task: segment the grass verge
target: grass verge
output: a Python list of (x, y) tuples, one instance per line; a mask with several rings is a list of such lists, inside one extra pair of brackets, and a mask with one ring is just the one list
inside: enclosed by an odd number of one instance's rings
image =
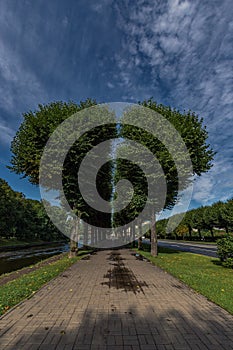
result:
[(44, 266), (32, 272), (22, 276), (1, 286), (0, 291), (0, 316), (6, 312), (11, 308), (23, 300), (30, 297), (46, 283), (57, 276), (62, 272), (79, 260), (85, 256), (91, 251), (80, 251), (78, 256), (70, 259), (68, 258), (68, 254), (63, 257), (55, 262), (51, 262)]
[(13, 247), (21, 248), (34, 246), (47, 245), (52, 245), (61, 243), (61, 244), (66, 242), (64, 241), (50, 241), (34, 240), (36, 241), (28, 240), (19, 240), (15, 238), (8, 239), (2, 238), (0, 238), (0, 250), (3, 251), (4, 251), (5, 248), (15, 248)]
[(219, 263), (219, 259), (217, 259), (205, 256), (159, 247), (159, 253), (158, 257), (152, 257), (149, 252), (139, 250), (139, 253), (150, 260), (154, 264), (159, 267), (168, 272), (198, 292), (225, 309), (233, 315), (233, 269), (229, 269), (222, 267)]
[(161, 242), (165, 242), (180, 243), (184, 243), (196, 245), (194, 244), (202, 245), (200, 244), (205, 245), (216, 245), (216, 242), (202, 241), (196, 241), (180, 240), (172, 240), (166, 239), (168, 240), (162, 239), (160, 239)]
[(44, 243), (44, 241), (36, 240), (38, 241), (22, 240), (18, 240), (13, 238), (11, 239), (7, 239), (1, 238), (0, 241), (0, 247), (11, 246), (19, 246), (23, 245), (22, 246), (34, 244)]

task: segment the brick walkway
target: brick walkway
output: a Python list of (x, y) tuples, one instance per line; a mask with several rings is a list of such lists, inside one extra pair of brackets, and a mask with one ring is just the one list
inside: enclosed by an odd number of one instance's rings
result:
[(24, 302), (1, 318), (0, 323), (0, 349), (23, 350), (33, 349), (60, 350), (109, 349), (124, 350), (177, 349), (212, 349), (233, 349), (233, 317), (222, 309), (186, 287), (174, 278), (147, 262), (138, 260), (127, 250), (119, 251), (104, 251), (92, 256), (89, 260), (84, 260), (77, 263), (44, 287), (30, 299)]

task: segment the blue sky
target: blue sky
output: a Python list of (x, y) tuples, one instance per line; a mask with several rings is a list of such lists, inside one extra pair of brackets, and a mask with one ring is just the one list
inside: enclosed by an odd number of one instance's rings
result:
[(11, 174), (5, 167), (10, 158), (10, 143), (22, 120), (22, 113), (36, 109), (38, 104), (59, 100), (73, 100), (78, 102), (89, 97), (95, 98), (98, 102), (137, 102), (153, 96), (156, 101), (184, 110), (192, 109), (202, 117), (209, 133), (209, 142), (217, 153), (213, 168), (206, 174), (196, 180), (190, 208), (208, 204), (233, 197), (233, 140), (232, 136), (233, 116), (232, 108), (233, 104), (233, 9), (231, 0), (209, 0), (204, 1), (194, 0), (145, 1), (82, 0), (59, 1), (1, 0), (0, 5), (0, 177), (5, 178), (15, 190), (24, 192), (27, 197), (39, 198), (39, 191), (18, 176)]

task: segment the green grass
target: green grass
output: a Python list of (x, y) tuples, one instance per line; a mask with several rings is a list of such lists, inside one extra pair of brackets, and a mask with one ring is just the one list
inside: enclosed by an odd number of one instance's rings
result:
[(29, 239), (27, 240), (19, 240), (15, 238), (6, 239), (4, 238), (0, 238), (0, 247), (12, 247), (17, 246), (17, 247), (29, 245), (33, 245), (33, 244), (37, 245), (41, 243), (42, 244), (47, 243), (56, 244), (56, 241), (49, 242), (40, 240), (35, 240), (33, 241)]
[(36, 240), (38, 241), (21, 240), (17, 240), (16, 238), (8, 239), (1, 238), (0, 241), (0, 247), (11, 246), (25, 245), (32, 244), (36, 243), (37, 244), (41, 242), (42, 244), (42, 241)]
[(164, 239), (159, 239), (162, 241), (166, 241), (164, 242), (168, 241), (174, 243), (182, 243), (197, 244), (212, 245), (216, 245), (216, 242), (202, 241), (197, 241), (181, 240), (176, 240), (166, 239), (168, 240)]
[(23, 300), (30, 297), (39, 289), (46, 283), (57, 276), (64, 271), (73, 264), (82, 258), (87, 254), (85, 253), (90, 253), (90, 251), (80, 251), (78, 256), (74, 258), (69, 259), (67, 254), (59, 260), (51, 263), (36, 270), (30, 273), (24, 275), (12, 281), (11, 281), (0, 287), (0, 315), (4, 314), (8, 310)]
[(209, 257), (185, 252), (180, 252), (170, 249), (160, 247), (158, 257), (152, 257), (149, 252), (140, 251), (140, 254), (151, 260), (156, 265), (168, 272), (201, 294), (205, 296), (210, 300), (224, 308), (229, 312), (233, 314), (233, 269), (224, 268), (219, 263), (219, 259)]

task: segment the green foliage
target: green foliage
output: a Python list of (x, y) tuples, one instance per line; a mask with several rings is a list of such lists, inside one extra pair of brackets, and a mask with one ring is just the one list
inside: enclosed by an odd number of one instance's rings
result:
[(190, 111), (181, 113), (179, 110), (173, 109), (171, 107), (157, 104), (152, 98), (141, 103), (144, 107), (148, 107), (157, 112), (166, 118), (175, 128), (179, 132), (181, 136), (184, 141), (189, 153), (192, 163), (194, 174), (200, 175), (204, 172), (207, 172), (212, 166), (212, 161), (215, 153), (207, 142), (208, 134), (206, 130), (206, 126), (203, 126), (203, 118), (199, 118), (195, 113)]
[[(124, 139), (129, 139), (138, 143), (143, 146), (148, 150), (157, 158), (159, 163), (162, 168), (162, 172), (158, 169), (151, 171), (152, 165), (147, 155), (139, 153), (139, 167), (149, 170), (147, 172), (150, 176), (150, 183), (152, 188), (163, 188), (164, 174), (166, 183), (166, 192), (165, 205), (162, 196), (164, 191), (157, 191), (150, 202), (148, 209), (147, 217), (142, 220), (150, 220), (152, 224), (152, 240), (151, 248), (156, 253), (156, 234), (154, 226), (155, 214), (164, 209), (168, 209), (173, 207), (178, 197), (179, 191), (184, 190), (189, 186), (193, 175), (200, 175), (208, 171), (211, 167), (214, 153), (207, 142), (208, 135), (202, 120), (194, 113), (188, 112), (181, 113), (175, 109), (157, 104), (152, 98), (141, 103), (142, 106), (148, 108), (148, 112), (140, 114), (140, 109), (127, 110), (123, 115), (121, 119), (120, 129), (120, 136)], [(117, 224), (122, 220), (124, 224), (125, 217), (134, 218), (145, 204), (146, 191), (147, 187), (139, 169), (135, 170), (132, 164), (127, 164), (124, 159), (120, 159), (117, 164), (116, 171), (116, 182), (122, 178), (126, 178), (130, 180), (134, 187), (134, 196), (132, 202), (126, 209), (123, 216), (120, 212), (114, 218)], [(159, 118), (156, 122), (156, 133), (163, 135), (163, 141), (166, 145), (151, 133), (155, 127), (155, 119), (153, 113), (149, 113), (149, 108), (163, 116), (174, 128), (164, 133), (164, 124)], [(185, 153), (172, 139), (176, 140), (176, 133), (170, 134), (175, 129), (181, 136), (188, 150), (192, 165), (192, 169), (184, 165)], [(126, 142), (126, 146), (120, 146), (120, 150), (118, 150), (118, 156), (122, 153), (127, 159), (131, 159), (130, 148)], [(172, 156), (171, 151), (166, 148), (168, 143), (174, 151)], [(140, 119), (141, 115), (145, 124), (140, 126)], [(138, 115), (139, 124), (135, 124)], [(177, 164), (182, 164), (179, 170)], [(176, 159), (173, 159), (175, 153)]]
[(5, 237), (8, 238), (14, 235), (18, 213), (16, 204), (17, 202), (16, 198), (16, 194), (11, 188), (5, 180), (1, 179), (0, 180), (0, 234), (4, 233)]
[[(90, 223), (100, 227), (108, 227), (112, 225), (111, 215), (97, 215), (96, 210), (90, 210), (80, 193), (77, 178), (77, 171), (85, 155), (94, 146), (105, 140), (116, 137), (128, 138), (141, 144), (151, 151), (157, 158), (162, 167), (166, 178), (167, 192), (165, 203), (165, 208), (170, 208), (174, 205), (178, 195), (178, 188), (179, 180), (175, 163), (165, 146), (142, 127), (133, 127), (130, 123), (135, 117), (135, 113), (125, 112), (122, 118), (123, 123), (118, 131), (114, 123), (109, 127), (96, 128), (85, 134), (71, 146), (64, 163), (63, 172), (63, 187), (65, 195), (72, 209), (82, 218)], [(54, 102), (47, 105), (39, 105), (38, 110), (24, 114), (24, 119), (12, 143), (11, 149), (12, 153), (11, 170), (28, 178), (31, 183), (38, 184), (39, 180), (39, 169), (41, 157), (45, 146), (49, 138), (57, 127), (64, 121), (75, 113), (96, 105), (96, 101), (88, 99), (78, 104), (71, 102)], [(207, 132), (202, 119), (190, 111), (181, 113), (177, 110), (157, 103), (151, 99), (139, 104), (159, 113), (174, 126), (183, 139), (189, 152), (193, 168), (193, 174), (184, 169), (182, 174), (183, 180), (181, 189), (185, 189), (189, 185), (192, 175), (200, 175), (211, 168), (214, 152), (207, 143)], [(119, 159), (116, 163), (114, 183), (123, 177), (133, 182), (135, 192), (131, 202), (124, 211), (114, 216), (114, 224), (118, 225), (129, 221), (141, 212), (147, 197), (147, 185), (140, 170), (133, 165)], [(112, 181), (113, 163), (109, 162), (106, 166), (102, 167), (97, 178), (101, 196), (106, 200), (110, 200), (113, 193)], [(150, 172), (151, 165), (146, 156), (141, 162), (150, 174), (154, 187), (160, 188), (161, 176), (158, 171)], [(150, 212), (145, 220), (154, 221), (155, 213), (161, 210), (161, 199), (154, 196), (150, 204)], [(65, 145), (71, 136), (64, 131), (54, 148), (59, 158), (61, 142)], [(82, 130), (84, 124), (88, 123), (88, 115), (83, 120), (82, 116), (77, 121), (77, 130)], [(154, 121), (148, 112), (147, 128), (154, 127)], [(96, 110), (96, 121), (101, 120), (101, 111)], [(176, 156), (182, 161), (182, 154), (176, 151)], [(198, 218), (194, 218), (192, 225), (197, 225)], [(49, 189), (49, 178), (44, 186)], [(118, 153), (125, 152), (120, 145)], [(190, 224), (184, 224), (191, 233)], [(92, 192), (90, 187), (89, 197), (92, 201)], [(55, 164), (53, 168), (55, 174), (58, 170)], [(223, 211), (222, 218), (227, 217), (227, 213)], [(28, 207), (28, 216), (33, 216)], [(56, 189), (56, 183), (52, 183), (53, 189)], [(163, 125), (155, 125), (162, 130)], [(166, 135), (170, 142), (171, 135)], [(105, 153), (112, 153), (109, 148)], [(125, 192), (125, 197), (131, 194)], [(152, 238), (155, 233), (153, 228)]]
[(163, 219), (158, 221), (157, 222), (156, 226), (158, 237), (161, 238), (166, 238), (166, 228), (168, 220), (169, 219)]
[(231, 268), (233, 269), (233, 258), (229, 258), (224, 262), (222, 263), (224, 267)]
[(38, 110), (34, 112), (30, 111), (22, 115), (24, 119), (12, 142), (11, 151), (13, 155), (11, 161), (12, 166), (9, 168), (16, 173), (24, 176), (22, 177), (28, 177), (29, 181), (34, 184), (38, 184), (39, 180), (39, 168), (41, 156), (44, 148), (50, 136), (58, 125), (59, 125), (70, 116), (85, 107), (84, 105), (89, 106), (94, 104), (95, 102), (87, 99), (86, 103), (82, 103), (78, 105), (72, 102), (67, 103), (63, 102), (54, 102), (47, 105), (39, 105)]
[[(184, 189), (188, 186), (192, 175), (200, 175), (204, 172), (206, 172), (211, 168), (214, 152), (206, 142), (208, 135), (202, 119), (198, 117), (195, 113), (188, 112), (181, 113), (175, 109), (165, 106), (157, 104), (152, 98), (141, 103), (141, 105), (161, 114), (164, 118), (168, 120), (180, 134), (189, 152), (193, 168), (193, 174), (187, 173), (182, 174), (183, 178), (182, 185), (179, 184)], [(143, 125), (140, 127), (133, 126), (137, 112), (129, 110), (124, 113), (122, 117), (123, 123), (120, 128), (120, 136), (137, 142), (149, 149), (156, 157), (161, 165), (166, 178), (167, 194), (165, 208), (171, 208), (174, 204), (177, 198), (178, 193), (178, 183), (179, 181), (176, 167), (171, 155), (159, 139), (154, 137), (151, 133), (143, 129)], [(135, 183), (137, 180), (137, 184), (133, 187), (138, 191), (134, 201), (135, 213), (140, 212), (140, 208), (144, 201), (146, 187), (142, 178), (140, 170), (136, 170), (133, 166), (120, 159), (117, 164), (116, 180), (126, 177)], [(153, 114), (148, 113), (145, 120), (147, 129), (154, 126), (154, 119)], [(151, 180), (155, 185), (159, 186), (161, 180), (159, 172), (151, 173)], [(129, 149), (127, 146), (120, 146), (120, 150), (118, 150), (118, 155), (125, 154), (130, 156)], [(153, 209), (157, 212), (163, 208), (159, 208), (160, 198), (154, 198)], [(151, 165), (147, 161), (147, 157), (144, 158), (140, 155), (139, 157), (144, 167), (149, 169)], [(164, 125), (156, 125), (159, 134), (159, 128), (163, 129)], [(178, 155), (182, 162), (183, 154)], [(127, 209), (132, 212), (132, 206)], [(165, 135), (169, 138), (173, 135)]]
[(228, 227), (233, 228), (233, 199), (231, 199), (224, 203), (218, 202), (219, 210), (219, 223), (220, 227), (225, 228), (225, 229), (228, 234), (229, 229), (230, 228)]
[[(54, 102), (47, 105), (39, 105), (38, 110), (29, 112), (24, 114), (24, 119), (11, 145), (12, 156), (10, 169), (16, 173), (28, 178), (31, 183), (35, 184), (39, 184), (39, 173), (41, 157), (48, 140), (55, 130), (67, 119), (76, 113), (83, 111), (90, 107), (96, 106), (96, 100), (87, 99), (87, 100), (78, 104), (71, 102)], [(69, 204), (73, 211), (81, 218), (92, 224), (101, 225), (108, 227), (111, 225), (111, 216), (103, 213), (98, 216), (95, 210), (90, 210), (80, 193), (77, 176), (77, 172), (84, 157), (93, 147), (101, 142), (116, 137), (116, 126), (113, 124), (107, 127), (97, 127), (83, 134), (71, 147), (65, 159), (63, 166), (62, 180), (64, 193)], [(53, 150), (59, 160), (61, 151), (66, 148), (67, 144), (78, 131), (82, 134), (83, 128), (89, 125), (88, 112), (79, 114), (77, 116), (70, 125), (70, 129), (59, 129), (60, 134), (53, 141)], [(110, 161), (106, 166), (101, 169), (98, 175), (97, 181), (102, 197), (109, 201), (112, 193), (111, 181), (112, 165)], [(43, 186), (48, 190), (58, 190), (58, 184), (54, 181), (55, 175), (60, 174), (60, 170), (57, 165), (57, 160), (53, 158), (45, 166), (49, 167), (49, 172), (43, 171), (49, 175), (43, 178)], [(97, 123), (102, 120), (103, 116), (109, 116), (109, 121), (111, 113), (104, 107), (96, 107), (96, 112), (94, 111)], [(89, 197), (89, 201), (93, 200), (93, 193), (90, 186)], [(90, 173), (94, 170), (95, 164), (93, 160), (93, 169), (89, 169)], [(106, 149), (104, 153), (110, 153), (110, 149)]]
[(230, 237), (223, 238), (217, 241), (217, 254), (221, 261), (223, 265), (224, 266), (233, 268), (233, 237), (229, 236)]
[(54, 226), (49, 219), (41, 202), (36, 200), (26, 199), (22, 193), (14, 191), (4, 179), (0, 179), (0, 238), (9, 239), (13, 237), (19, 240), (33, 240), (31, 241), (39, 240), (48, 241), (64, 239), (64, 237)]
[[(223, 238), (228, 235), (228, 233), (233, 231), (233, 198), (225, 202), (218, 202), (215, 203), (210, 206), (206, 206), (191, 210), (186, 212), (178, 228), (178, 231), (180, 226), (187, 226), (187, 233), (185, 236), (186, 239), (193, 240), (201, 239), (204, 235), (205, 240), (210, 240), (215, 241), (219, 238)], [(166, 235), (166, 226), (169, 219), (164, 219), (157, 222), (158, 232), (163, 238), (172, 238), (172, 236)], [(177, 214), (173, 215), (179, 219), (179, 215), (184, 215), (182, 214)]]
[(179, 224), (176, 228), (175, 230), (175, 234), (179, 237), (183, 238), (184, 240), (184, 236), (187, 234), (188, 228), (186, 225)]
[(216, 208), (216, 206), (212, 205), (214, 206), (208, 206), (203, 208), (203, 224), (202, 226), (210, 231), (211, 233), (212, 238), (214, 239), (214, 226), (217, 224), (218, 220), (218, 211)]
[(202, 229), (204, 225), (203, 214), (203, 207), (199, 207), (201, 208), (198, 208), (194, 211), (193, 212), (192, 218), (193, 228), (197, 229), (198, 231), (199, 237), (201, 240), (202, 236), (201, 233), (201, 229)]

